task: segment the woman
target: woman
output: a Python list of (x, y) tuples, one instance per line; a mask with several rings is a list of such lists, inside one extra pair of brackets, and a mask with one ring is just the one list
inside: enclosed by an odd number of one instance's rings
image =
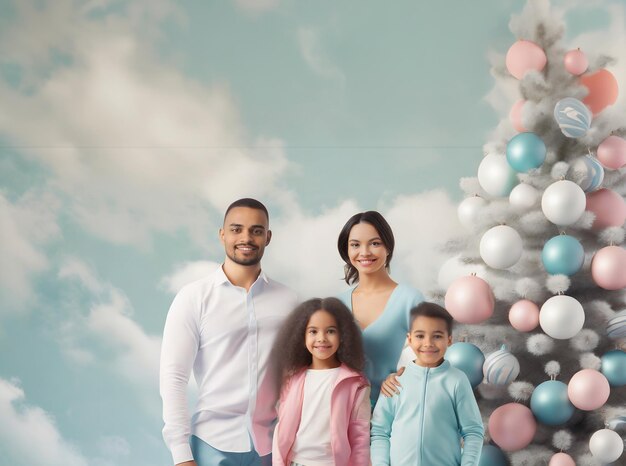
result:
[(371, 398), (372, 406), (376, 403), (383, 382), (389, 374), (395, 372), (408, 332), (409, 311), (424, 299), (419, 291), (408, 285), (396, 283), (389, 275), (389, 267), (395, 244), (393, 233), (390, 226), (381, 214), (374, 210), (356, 214), (349, 219), (339, 234), (338, 243), (338, 250), (345, 263), (345, 280), (348, 285), (356, 285), (337, 296), (351, 310), (363, 333), (363, 340), (366, 359), (365, 372), (371, 384)]

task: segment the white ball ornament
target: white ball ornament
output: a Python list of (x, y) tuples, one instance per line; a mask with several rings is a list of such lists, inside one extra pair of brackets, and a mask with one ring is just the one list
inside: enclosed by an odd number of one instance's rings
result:
[(488, 266), (497, 269), (506, 269), (516, 264), (522, 256), (522, 238), (516, 230), (506, 225), (499, 225), (488, 230), (482, 237), (480, 243), (480, 253), (481, 257)]
[(470, 230), (475, 227), (479, 216), (482, 209), (487, 205), (487, 201), (483, 198), (479, 196), (473, 196), (465, 199), (460, 203), (457, 209), (457, 212), (460, 223), (466, 228)]
[(526, 183), (521, 183), (514, 187), (509, 196), (509, 202), (516, 210), (520, 211), (527, 210), (533, 207), (539, 199), (540, 195), (539, 191), (532, 186)]
[(487, 383), (498, 385), (508, 385), (516, 379), (520, 371), (520, 366), (516, 357), (507, 349), (505, 345), (502, 345), (501, 349), (488, 355), (483, 365), (483, 374)]
[(547, 219), (556, 225), (563, 226), (571, 225), (577, 221), (585, 211), (586, 203), (586, 197), (584, 192), (580, 186), (573, 182), (568, 180), (560, 180), (547, 187), (542, 197), (542, 210)]
[(489, 194), (496, 197), (501, 197), (508, 196), (513, 188), (518, 182), (516, 172), (512, 169), (507, 161), (505, 155), (489, 154), (483, 158), (478, 169), (478, 178), (480, 186)]
[(602, 464), (612, 463), (618, 460), (621, 456), (624, 450), (624, 442), (618, 433), (609, 429), (602, 429), (595, 432), (591, 437), (589, 443), (589, 448), (594, 458)]
[(583, 327), (585, 319), (585, 314), (582, 306), (576, 299), (569, 296), (562, 295), (558, 295), (547, 300), (541, 307), (539, 318), (541, 328), (547, 335), (555, 339), (568, 339), (574, 337)]

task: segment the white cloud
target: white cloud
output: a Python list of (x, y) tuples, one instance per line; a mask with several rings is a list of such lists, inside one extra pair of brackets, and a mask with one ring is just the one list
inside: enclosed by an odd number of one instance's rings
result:
[(62, 464), (68, 466), (85, 466), (89, 463), (72, 444), (63, 438), (51, 416), (40, 407), (25, 405), (25, 393), (15, 382), (0, 379), (0, 431), (0, 443), (1, 449), (16, 460), (18, 459), (23, 464), (30, 464), (42, 466), (56, 466)]
[(300, 51), (304, 60), (315, 73), (325, 78), (337, 81), (341, 84), (345, 84), (346, 79), (344, 73), (334, 64), (331, 61), (323, 51), (320, 36), (317, 30), (310, 28), (300, 28), (297, 35)]
[(59, 235), (59, 228), (56, 222), (56, 212), (58, 208), (58, 201), (52, 196), (28, 192), (14, 203), (9, 200), (0, 191), (0, 238), (0, 261), (3, 265), (0, 269), (0, 296), (4, 305), (0, 312), (6, 311), (9, 306), (13, 309), (23, 309), (36, 298), (31, 281), (35, 275), (44, 271), (48, 268), (49, 264), (42, 247), (48, 242)]
[(220, 265), (219, 263), (210, 261), (193, 261), (179, 264), (172, 273), (161, 280), (161, 284), (165, 287), (166, 290), (173, 294), (177, 293), (182, 287), (207, 275), (217, 269)]
[[(96, 362), (107, 365), (142, 392), (144, 400), (153, 408), (158, 404), (158, 377), (161, 335), (149, 335), (133, 318), (133, 309), (131, 303), (122, 291), (100, 279), (90, 267), (75, 258), (69, 258), (59, 272), (59, 278), (66, 280), (75, 280), (90, 293), (85, 308), (80, 304), (72, 303), (67, 311), (72, 314), (59, 329), (59, 343), (65, 355), (72, 361), (87, 364)], [(104, 349), (104, 355), (96, 356), (94, 346)]]
[[(69, 12), (70, 21), (57, 14), (44, 1), (44, 7), (24, 7), (12, 27), (0, 34), (0, 40), (19, 45), (25, 43), (49, 13), (52, 32), (36, 35), (26, 53), (32, 63), (10, 54), (8, 62), (21, 64), (36, 75), (26, 89), (0, 82), (0, 99), (11, 112), (0, 114), (0, 133), (26, 156), (39, 162), (52, 174), (51, 186), (66, 195), (71, 215), (89, 232), (108, 241), (146, 246), (154, 232), (174, 233), (184, 227), (196, 242), (204, 244), (212, 209), (222, 210), (233, 199), (247, 195), (269, 198), (281, 195), (276, 183), (289, 167), (281, 141), (261, 136), (248, 137), (228, 88), (223, 85), (200, 83), (187, 78), (157, 56), (151, 38), (138, 34), (140, 11), (127, 17), (110, 13), (101, 21), (93, 21), (88, 10), (71, 8), (71, 3), (62, 3), (61, 11)], [(152, 3), (139, 2), (135, 7), (151, 16)], [(53, 63), (51, 52), (67, 56), (67, 63)], [(47, 60), (52, 64), (42, 69), (30, 65)]]

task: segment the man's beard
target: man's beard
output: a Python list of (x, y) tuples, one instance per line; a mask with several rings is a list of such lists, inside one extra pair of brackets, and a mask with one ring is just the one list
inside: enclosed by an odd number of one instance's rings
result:
[(255, 256), (246, 258), (240, 258), (236, 257), (236, 249), (231, 253), (227, 255), (230, 260), (235, 263), (242, 266), (254, 266), (260, 263), (263, 253), (257, 249), (256, 250), (257, 254)]

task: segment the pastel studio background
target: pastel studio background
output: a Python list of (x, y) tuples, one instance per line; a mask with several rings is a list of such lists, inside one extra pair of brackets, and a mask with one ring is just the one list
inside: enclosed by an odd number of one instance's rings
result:
[[(224, 253), (216, 237), (224, 208), (237, 197), (256, 196), (268, 204), (275, 236), (263, 262), (268, 274), (296, 288), (302, 297), (333, 294), (342, 289), (341, 266), (335, 247), (336, 235), (347, 218), (359, 210), (378, 209), (388, 217), (398, 238), (392, 276), (427, 291), (435, 282), (442, 259), (435, 248), (460, 228), (456, 215), (459, 177), (475, 176), (485, 140), (518, 96), (497, 93), (490, 72), (490, 57), (502, 56), (515, 39), (507, 28), (511, 14), (521, 11), (524, 2), (511, 0), (418, 2), (233, 0), (213, 1), (0, 1), (0, 465), (167, 465), (171, 459), (161, 440), (161, 408), (158, 393), (158, 362), (161, 332), (168, 306), (179, 287), (217, 266)], [(626, 2), (615, 0), (554, 0), (567, 21), (567, 45), (618, 58), (612, 70), (620, 83), (625, 82)]]

